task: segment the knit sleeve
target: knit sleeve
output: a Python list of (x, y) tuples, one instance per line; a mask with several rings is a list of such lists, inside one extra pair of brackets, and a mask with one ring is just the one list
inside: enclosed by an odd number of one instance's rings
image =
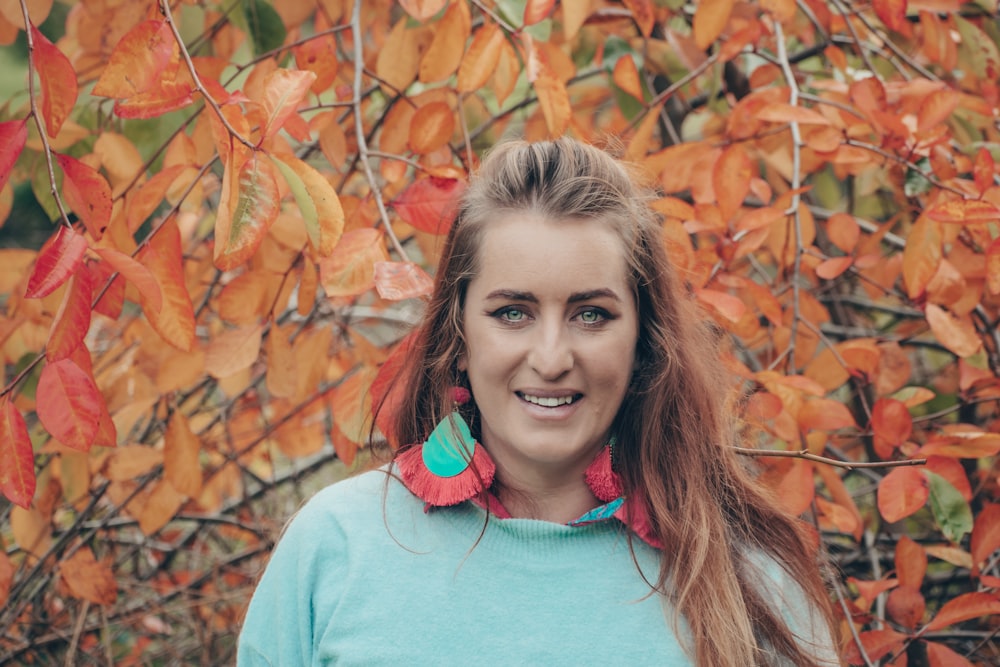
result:
[(330, 609), (338, 603), (340, 592), (338, 587), (347, 568), (344, 532), (332, 514), (325, 510), (322, 492), (303, 507), (288, 525), (275, 548), (250, 602), (238, 642), (237, 663), (238, 667), (258, 667), (299, 666), (315, 664), (317, 642), (316, 618), (329, 618)]

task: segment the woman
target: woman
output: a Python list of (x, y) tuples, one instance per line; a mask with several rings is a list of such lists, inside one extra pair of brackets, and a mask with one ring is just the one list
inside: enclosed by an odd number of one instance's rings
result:
[(361, 475), (323, 490), (298, 514), (279, 543), (250, 605), (238, 653), (242, 664), (649, 664), (718, 666), (835, 664), (827, 600), (812, 549), (797, 522), (777, 509), (754, 483), (731, 448), (735, 431), (724, 402), (726, 382), (713, 335), (701, 319), (664, 254), (660, 228), (626, 170), (602, 151), (569, 139), (534, 144), (506, 143), (490, 153), (464, 196), (444, 250), (430, 304), (392, 398), (391, 442), (404, 443), (390, 468)]

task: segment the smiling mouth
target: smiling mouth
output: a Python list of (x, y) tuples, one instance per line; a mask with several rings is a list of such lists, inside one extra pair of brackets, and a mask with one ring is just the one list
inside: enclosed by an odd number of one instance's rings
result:
[(544, 397), (525, 394), (518, 392), (518, 396), (527, 402), (543, 407), (552, 408), (570, 404), (582, 397), (582, 394), (578, 394), (556, 397)]

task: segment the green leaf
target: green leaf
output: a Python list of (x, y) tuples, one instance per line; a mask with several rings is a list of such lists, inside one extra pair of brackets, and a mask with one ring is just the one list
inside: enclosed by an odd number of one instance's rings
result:
[(276, 49), (282, 45), (286, 36), (286, 30), (282, 19), (270, 3), (265, 0), (245, 0), (243, 7), (243, 17), (246, 21), (247, 29), (252, 38), (255, 54), (260, 54)]
[[(929, 192), (932, 186), (931, 182), (919, 171), (912, 169), (907, 169), (904, 186), (904, 192), (907, 197), (914, 197)], [(930, 173), (932, 169), (928, 158), (923, 158), (916, 164), (922, 169), (924, 173)]]
[(973, 516), (969, 505), (955, 487), (942, 476), (925, 470), (924, 472), (929, 481), (930, 496), (929, 503), (938, 526), (946, 537), (954, 543), (958, 543), (966, 533), (971, 532), (973, 525)]

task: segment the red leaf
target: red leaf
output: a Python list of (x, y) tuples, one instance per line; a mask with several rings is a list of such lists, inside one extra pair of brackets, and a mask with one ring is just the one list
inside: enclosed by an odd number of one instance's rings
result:
[(895, 552), (895, 564), (897, 576), (900, 585), (913, 587), (919, 589), (922, 584), (927, 567), (927, 557), (924, 548), (907, 536), (903, 535), (897, 544)]
[(48, 239), (39, 252), (25, 292), (26, 298), (40, 298), (49, 295), (65, 282), (77, 269), (82, 262), (87, 246), (87, 241), (83, 236), (72, 229), (61, 225), (55, 234)]
[(465, 182), (457, 179), (441, 178), (432, 176), (415, 181), (390, 203), (403, 220), (419, 230), (436, 234), (444, 234), (449, 230), (457, 209), (458, 200), (465, 188)]
[(872, 411), (872, 425), (875, 451), (883, 459), (890, 458), (894, 450), (904, 443), (909, 437), (912, 431), (912, 418), (906, 406), (900, 401), (889, 398), (881, 398), (876, 401)]
[(5, 186), (16, 162), (26, 143), (28, 133), (25, 119), (0, 123), (0, 190)]
[(112, 248), (95, 248), (95, 250), (113, 269), (130, 282), (137, 288), (145, 301), (155, 311), (159, 311), (162, 306), (162, 293), (156, 278), (148, 268), (128, 255)]
[(55, 138), (76, 103), (78, 95), (78, 86), (75, 70), (67, 57), (54, 45), (32, 24), (31, 29), (34, 45), (34, 63), (38, 70), (41, 87), (42, 115), (45, 121), (46, 131), (49, 136)]
[(69, 357), (77, 347), (81, 345), (90, 327), (91, 319), (91, 302), (93, 293), (92, 274), (88, 271), (80, 270), (70, 279), (69, 286), (64, 295), (62, 304), (54, 319), (49, 338), (46, 343), (46, 357), (49, 363)]
[(900, 31), (906, 26), (906, 20), (907, 0), (872, 0), (872, 7), (876, 14), (883, 24), (891, 30)]
[[(866, 655), (870, 661), (876, 661), (892, 652), (899, 650), (903, 646), (903, 642), (907, 639), (906, 635), (886, 629), (862, 632), (859, 636)], [(852, 642), (845, 651), (845, 656), (851, 665), (861, 665), (865, 663), (856, 644)]]
[(974, 663), (962, 656), (943, 644), (927, 641), (925, 645), (927, 649), (927, 664), (931, 667), (975, 667)]
[(1000, 614), (1000, 600), (995, 593), (973, 592), (961, 595), (945, 603), (924, 630), (926, 632), (933, 632), (963, 621), (984, 616), (990, 616)]
[(428, 295), (433, 291), (433, 281), (427, 273), (418, 265), (412, 262), (401, 262), (381, 261), (375, 263), (375, 271), (374, 276), (375, 286), (381, 298), (391, 300), (400, 300)]
[(120, 316), (124, 305), (125, 287), (125, 280), (119, 273), (106, 290), (104, 286), (115, 273), (114, 269), (105, 261), (100, 262), (87, 262), (83, 268), (91, 274), (95, 293), (102, 293), (100, 300), (93, 307), (94, 311), (115, 320)]
[[(379, 430), (388, 438), (392, 437), (392, 425), (404, 396), (399, 375), (412, 351), (417, 332), (413, 331), (400, 341), (379, 368), (370, 390), (373, 410), (378, 412), (375, 415), (375, 423)], [(398, 447), (401, 443), (390, 441), (392, 447)]]
[(995, 164), (992, 155), (985, 147), (981, 147), (977, 153), (973, 167), (973, 177), (977, 188), (981, 194), (994, 185)]
[(173, 50), (176, 46), (170, 27), (164, 20), (151, 20), (142, 22), (129, 31), (114, 48), (106, 66), (93, 90), (93, 95), (114, 98), (129, 98), (155, 87), (159, 82), (162, 74), (171, 60)]
[(12, 502), (25, 509), (29, 508), (35, 492), (36, 482), (32, 444), (30, 440), (25, 420), (8, 396), (0, 399), (0, 490)]
[(83, 222), (88, 231), (95, 240), (99, 240), (110, 223), (112, 207), (111, 189), (106, 179), (90, 166), (70, 156), (54, 153), (66, 176), (63, 185), (64, 194), (66, 201)]
[(979, 564), (986, 560), (995, 550), (1000, 549), (1000, 504), (986, 504), (976, 517), (971, 538), (970, 551), (974, 566), (978, 570)]
[(877, 494), (877, 502), (879, 510), (885, 520), (890, 523), (898, 521), (914, 513), (923, 507), (929, 497), (929, 489), (927, 479), (921, 470), (910, 467), (893, 468), (879, 484)]
[(53, 437), (65, 446), (82, 451), (88, 451), (96, 436), (102, 412), (103, 399), (90, 375), (69, 359), (63, 359), (46, 365), (40, 375), (36, 392), (36, 411), (40, 422)]

